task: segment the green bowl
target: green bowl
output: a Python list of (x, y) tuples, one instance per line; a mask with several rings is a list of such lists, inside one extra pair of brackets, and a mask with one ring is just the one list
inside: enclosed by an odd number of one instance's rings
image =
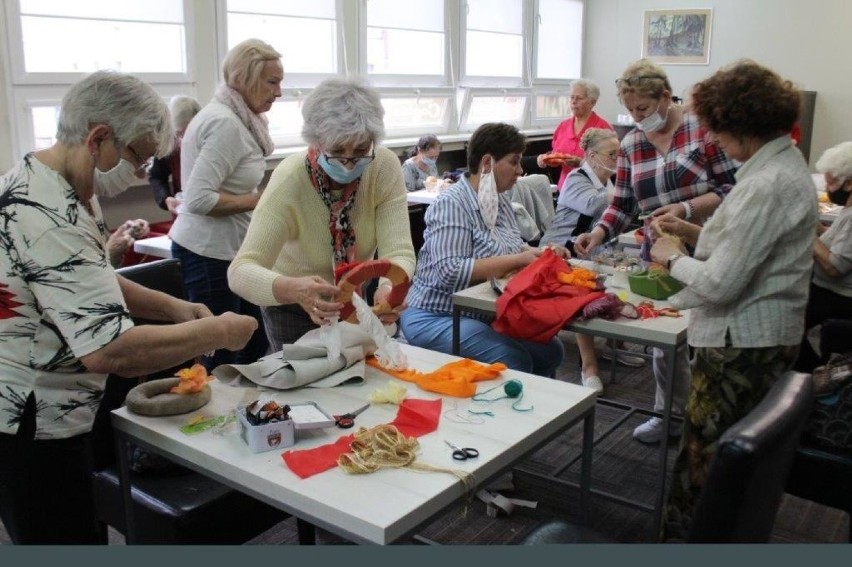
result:
[(647, 270), (634, 274), (628, 275), (629, 286), (632, 292), (639, 295), (653, 299), (664, 300), (682, 290), (684, 286), (681, 282), (668, 275), (662, 275)]

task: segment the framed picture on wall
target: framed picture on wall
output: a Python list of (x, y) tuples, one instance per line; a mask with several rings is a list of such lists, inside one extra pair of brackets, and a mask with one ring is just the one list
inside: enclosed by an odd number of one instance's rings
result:
[(709, 65), (712, 19), (712, 9), (668, 9), (666, 10), (649, 10), (644, 12), (642, 43), (642, 56), (661, 64), (682, 64)]

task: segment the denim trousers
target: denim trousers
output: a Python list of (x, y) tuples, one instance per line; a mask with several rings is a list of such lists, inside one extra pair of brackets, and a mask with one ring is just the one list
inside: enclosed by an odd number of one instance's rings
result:
[(230, 261), (215, 259), (198, 255), (173, 241), (172, 246), (172, 256), (181, 260), (183, 279), (188, 301), (205, 304), (215, 316), (228, 311), (235, 313), (254, 317), (258, 323), (258, 327), (245, 347), (237, 352), (224, 349), (217, 349), (212, 357), (202, 356), (201, 361), (207, 370), (211, 371), (220, 364), (250, 364), (267, 353), (268, 343), (259, 307), (249, 302), (232, 292), (228, 286), (227, 271)]
[[(508, 368), (547, 377), (554, 377), (556, 370), (564, 359), (564, 349), (560, 339), (555, 337), (546, 343), (541, 343), (513, 338), (497, 332), (486, 322), (462, 316), (460, 320), (460, 356), (486, 363), (503, 362)], [(452, 354), (452, 314), (440, 313), (410, 307), (402, 312), (400, 319), (400, 327), (407, 342), (412, 345), (449, 354)]]

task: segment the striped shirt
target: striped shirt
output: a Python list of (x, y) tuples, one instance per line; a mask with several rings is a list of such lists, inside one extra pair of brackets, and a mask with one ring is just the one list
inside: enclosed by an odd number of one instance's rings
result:
[(689, 112), (684, 112), (682, 125), (674, 132), (672, 144), (665, 156), (661, 155), (641, 130), (634, 129), (623, 138), (618, 159), (618, 167), (614, 198), (598, 223), (606, 232), (605, 242), (622, 233), (636, 213), (654, 210), (661, 206), (688, 200), (714, 190), (722, 199), (731, 190), (737, 166), (708, 138), (706, 130), (700, 127), (697, 118)]
[(488, 229), (480, 213), (476, 192), (470, 185), (467, 174), (455, 184), (439, 195), (435, 202), (427, 210), (425, 216), (424, 244), (419, 253), (415, 275), (407, 299), (408, 306), (439, 313), (450, 313), (452, 309), (452, 294), (469, 286), (474, 263), (478, 259), (519, 253), (526, 247), (521, 237), (508, 196), (504, 193), (499, 193), (499, 206), (494, 234)]
[(799, 344), (801, 340), (813, 260), (812, 253), (818, 219), (816, 193), (804, 159), (787, 134), (764, 145), (742, 167), (736, 176), (737, 184), (701, 230), (693, 258), (685, 257), (675, 261), (671, 275), (686, 284), (686, 288), (669, 299), (677, 308), (691, 308), (687, 342), (696, 347), (724, 347), (726, 334), (730, 333), (733, 348), (759, 348)]

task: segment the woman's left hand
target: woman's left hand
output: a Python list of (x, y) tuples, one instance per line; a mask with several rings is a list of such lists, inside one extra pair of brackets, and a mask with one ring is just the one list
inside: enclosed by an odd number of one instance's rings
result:
[(686, 251), (682, 244), (675, 238), (663, 236), (657, 239), (650, 251), (651, 259), (657, 263), (666, 266), (668, 259), (675, 254), (686, 254)]

